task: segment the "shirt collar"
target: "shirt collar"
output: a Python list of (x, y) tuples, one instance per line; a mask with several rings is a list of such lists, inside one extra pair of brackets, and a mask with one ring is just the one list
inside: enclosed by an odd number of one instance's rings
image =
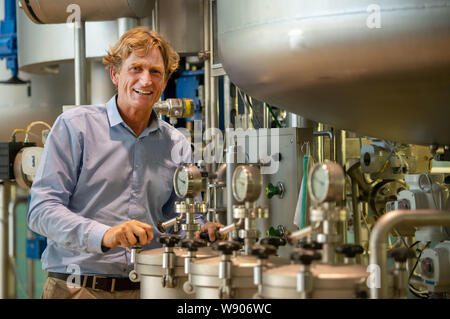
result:
[[(118, 110), (116, 101), (117, 95), (114, 95), (106, 104), (107, 113), (110, 125), (110, 127), (112, 127), (122, 123), (126, 126), (127, 126), (125, 122), (123, 120)], [(160, 129), (160, 126), (158, 117), (155, 111), (153, 109), (152, 111), (148, 127), (146, 129), (142, 134), (147, 133), (156, 131), (156, 130)]]

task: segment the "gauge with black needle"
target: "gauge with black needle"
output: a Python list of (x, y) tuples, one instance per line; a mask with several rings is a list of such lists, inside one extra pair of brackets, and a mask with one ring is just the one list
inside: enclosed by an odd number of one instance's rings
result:
[(337, 201), (342, 198), (345, 182), (345, 176), (342, 167), (338, 164), (334, 162), (328, 162), (324, 163), (318, 163), (311, 169), (309, 177), (309, 192), (312, 199), (316, 202), (320, 203), (328, 201)]
[(175, 171), (173, 183), (174, 183), (174, 189), (177, 196), (182, 198), (191, 197), (193, 198), (199, 194), (202, 189), (202, 184), (201, 173), (197, 166), (193, 165), (185, 165), (178, 167), (176, 171)]
[(234, 172), (233, 177), (232, 184), (233, 194), (236, 200), (240, 202), (248, 201), (252, 202), (257, 200), (261, 192), (262, 185), (262, 181), (260, 173), (258, 168), (254, 166), (248, 165), (241, 165), (236, 168)]

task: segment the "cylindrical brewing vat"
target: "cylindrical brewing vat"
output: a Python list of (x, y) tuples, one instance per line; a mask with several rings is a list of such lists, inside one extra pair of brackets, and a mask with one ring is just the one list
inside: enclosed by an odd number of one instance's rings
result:
[[(221, 257), (208, 258), (195, 260), (191, 265), (190, 282), (194, 289), (196, 299), (216, 299), (220, 298), (220, 288), (223, 283), (223, 279), (219, 278)], [(232, 257), (230, 270), (232, 297), (234, 299), (249, 299), (254, 297), (257, 291), (257, 287), (254, 282), (254, 269), (258, 264), (256, 256), (244, 256), (238, 255)], [(268, 258), (267, 266), (273, 267), (288, 263), (287, 258), (273, 257)]]
[[(162, 278), (165, 274), (165, 270), (163, 267), (163, 260), (164, 248), (160, 248), (143, 251), (137, 254), (136, 255), (136, 261), (135, 270), (139, 275), (141, 286), (141, 299), (189, 299), (193, 298), (193, 294), (188, 294), (184, 292), (183, 287), (189, 276), (185, 273), (184, 263), (187, 256), (187, 250), (176, 247), (174, 251), (175, 256), (174, 261), (174, 273), (176, 280), (176, 285), (174, 288), (162, 287)], [(216, 256), (218, 253), (209, 247), (198, 248), (198, 250), (195, 257), (199, 260), (209, 257)]]
[(420, 144), (441, 143), (450, 144), (450, 127), (447, 120), (450, 116), (450, 20), (450, 2), (445, 0), (325, 0), (320, 1), (312, 0), (218, 0), (218, 41), (221, 61), (232, 82), (252, 96), (300, 115), (305, 118), (366, 135), (401, 142)]
[[(312, 292), (310, 298), (319, 299), (346, 299), (363, 298), (368, 296), (368, 289), (366, 283), (367, 278), (370, 274), (366, 272), (366, 267), (358, 264), (350, 265), (335, 265), (313, 264), (310, 271), (313, 277)], [(270, 299), (294, 299), (301, 298), (302, 294), (297, 291), (297, 276), (300, 270), (300, 265), (296, 264), (291, 264), (267, 270), (263, 274), (262, 297)]]

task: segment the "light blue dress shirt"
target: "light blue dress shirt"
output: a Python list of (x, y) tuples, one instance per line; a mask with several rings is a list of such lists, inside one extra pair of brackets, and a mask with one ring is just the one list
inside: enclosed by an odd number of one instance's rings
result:
[[(28, 214), (28, 224), (31, 230), (47, 237), (47, 247), (42, 256), (43, 268), (49, 272), (70, 273), (79, 267), (83, 275), (102, 275), (120, 277), (127, 277), (132, 267), (129, 248), (115, 247), (103, 253), (101, 243), (104, 234), (109, 228), (133, 219), (153, 225), (154, 240), (143, 249), (160, 247), (157, 238), (161, 235), (156, 226), (158, 221), (165, 221), (176, 216), (173, 205), (178, 199), (173, 189), (173, 175), (177, 167), (184, 162), (190, 162), (192, 154), (189, 142), (178, 130), (161, 120), (153, 113), (148, 127), (137, 137), (119, 115), (115, 96), (105, 105), (81, 106), (63, 113), (56, 120), (48, 137), (38, 170), (31, 191), (31, 199)], [(198, 222), (204, 223), (200, 215)]]

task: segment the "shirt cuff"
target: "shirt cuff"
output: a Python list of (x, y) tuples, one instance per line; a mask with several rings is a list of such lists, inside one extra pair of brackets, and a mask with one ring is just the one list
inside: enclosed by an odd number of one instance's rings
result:
[(104, 250), (102, 249), (102, 245), (101, 245), (103, 237), (106, 231), (112, 227), (108, 226), (98, 223), (96, 223), (89, 233), (87, 243), (88, 252), (93, 253), (104, 253)]

